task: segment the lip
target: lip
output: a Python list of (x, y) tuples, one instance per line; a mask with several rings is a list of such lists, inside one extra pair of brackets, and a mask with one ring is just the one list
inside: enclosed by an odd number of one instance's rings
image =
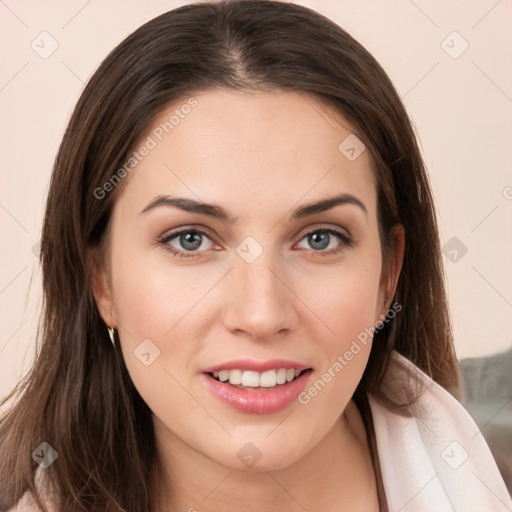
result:
[[(293, 381), (287, 383), (279, 386), (273, 389), (266, 389), (248, 390), (240, 389), (225, 382), (218, 381), (206, 373), (202, 374), (203, 381), (208, 388), (220, 401), (237, 410), (245, 413), (260, 414), (269, 414), (277, 412), (289, 406), (296, 400), (298, 395), (303, 391), (313, 370), (309, 369)], [(239, 366), (230, 369), (241, 368)], [(229, 368), (222, 367), (224, 370)]]
[(233, 360), (203, 369), (203, 373), (211, 373), (215, 371), (239, 369), (242, 370), (255, 371), (260, 373), (271, 370), (284, 368), (289, 369), (296, 369), (302, 371), (311, 367), (290, 360), (280, 359), (276, 359), (264, 361), (257, 361), (249, 359), (240, 359), (238, 360)]

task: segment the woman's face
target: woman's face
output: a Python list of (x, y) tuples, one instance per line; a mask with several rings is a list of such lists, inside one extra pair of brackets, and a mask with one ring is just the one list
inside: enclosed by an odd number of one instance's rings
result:
[[(164, 447), (176, 453), (187, 449), (230, 468), (264, 470), (283, 468), (293, 463), (326, 438), (349, 402), (367, 364), (372, 341), (364, 331), (374, 325), (386, 310), (385, 300), (396, 279), (382, 272), (377, 216), (377, 197), (368, 154), (345, 121), (311, 98), (293, 93), (233, 92), (218, 90), (195, 95), (194, 100), (177, 103), (159, 116), (137, 146), (137, 163), (128, 176), (113, 211), (106, 273), (98, 272), (94, 292), (104, 320), (118, 329), (124, 359), (136, 388), (153, 412), (157, 437)], [(273, 385), (285, 375), (284, 369), (310, 369), (290, 383)], [(338, 196), (342, 198), (330, 208), (303, 208)], [(188, 211), (179, 207), (198, 203), (216, 205)], [(218, 378), (233, 380), (233, 384), (217, 382), (211, 372), (223, 369)], [(250, 387), (259, 385), (265, 389), (240, 389), (239, 378)], [(170, 205), (180, 197), (184, 202)]]

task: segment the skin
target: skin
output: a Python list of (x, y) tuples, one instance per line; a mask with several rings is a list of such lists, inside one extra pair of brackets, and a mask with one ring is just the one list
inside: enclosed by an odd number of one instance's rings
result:
[[(390, 305), (402, 263), (404, 236), (400, 227), (395, 230), (390, 269), (383, 268), (377, 220), (377, 193), (367, 150), (351, 162), (337, 148), (353, 130), (345, 119), (315, 100), (296, 93), (212, 90), (194, 95), (198, 104), (137, 166), (125, 181), (113, 211), (109, 241), (104, 263), (98, 266), (94, 283), (96, 302), (105, 322), (118, 329), (122, 351), (133, 382), (153, 412), (158, 452), (165, 474), (163, 485), (170, 495), (160, 510), (235, 511), (243, 502), (245, 510), (297, 511), (301, 510), (332, 511), (378, 510), (375, 480), (362, 419), (351, 397), (368, 362), (370, 342), (306, 405), (296, 402), (277, 413), (256, 415), (239, 412), (220, 402), (201, 382), (204, 367), (245, 357), (261, 361), (276, 358), (290, 359), (313, 368), (308, 388), (347, 350), (360, 332), (376, 323)], [(238, 219), (233, 226), (203, 215), (163, 205), (141, 215), (141, 211), (160, 193), (218, 204)], [(368, 210), (347, 204), (290, 223), (288, 219), (293, 208), (343, 193), (354, 194)], [(209, 234), (195, 252), (177, 236), (166, 244), (196, 256), (188, 258), (173, 257), (157, 239), (182, 227), (205, 229)], [(327, 247), (319, 250), (308, 234), (336, 227), (353, 239), (349, 246), (332, 234)], [(160, 349), (160, 356), (145, 367), (132, 351), (147, 337)], [(248, 235), (255, 239), (264, 252), (250, 264), (236, 253), (236, 248)], [(249, 469), (236, 455), (248, 441), (257, 447), (262, 458)], [(141, 141), (186, 101), (172, 105), (156, 119)]]

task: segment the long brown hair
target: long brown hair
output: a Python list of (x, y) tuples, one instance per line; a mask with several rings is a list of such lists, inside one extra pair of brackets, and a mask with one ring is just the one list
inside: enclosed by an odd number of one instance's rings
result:
[(131, 382), (118, 345), (114, 350), (91, 292), (91, 250), (102, 248), (113, 207), (123, 182), (99, 200), (95, 192), (119, 170), (156, 115), (182, 97), (215, 88), (295, 91), (316, 99), (334, 108), (348, 120), (369, 151), (378, 189), (378, 215), (384, 263), (389, 251), (391, 227), (400, 222), (405, 228), (406, 243), (403, 264), (394, 300), (404, 309), (376, 333), (370, 359), (357, 389), (387, 400), (379, 388), (393, 348), (404, 355), (441, 385), (455, 393), (459, 384), (459, 366), (454, 350), (444, 285), (439, 237), (432, 195), (411, 122), (389, 78), (373, 57), (345, 31), (324, 16), (296, 4), (263, 0), (192, 4), (162, 14), (134, 31), (107, 56), (85, 87), (67, 127), (54, 165), (46, 207), (41, 245), (44, 302), (39, 335), (41, 345), (31, 371), (9, 396), (17, 399), (0, 427), (0, 509), (12, 507), (28, 489), (35, 495), (42, 509), (33, 476), (37, 467), (30, 454), (44, 440), (60, 454), (46, 472), (58, 494), (58, 504), (63, 511), (144, 511), (155, 507), (150, 483), (157, 461), (151, 412)]

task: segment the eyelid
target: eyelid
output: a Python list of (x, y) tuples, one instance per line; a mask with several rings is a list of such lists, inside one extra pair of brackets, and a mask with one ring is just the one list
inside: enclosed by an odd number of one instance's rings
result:
[(210, 239), (214, 244), (219, 245), (215, 242), (215, 238), (210, 231), (206, 228), (200, 227), (196, 227), (191, 225), (178, 228), (165, 233), (157, 238), (156, 242), (164, 244), (168, 243), (171, 240), (184, 233), (195, 232), (203, 235)]
[[(314, 257), (335, 257), (354, 246), (354, 241), (348, 231), (339, 227), (325, 226), (323, 227), (318, 227), (308, 228), (300, 237), (298, 243), (311, 234), (319, 232), (329, 233), (330, 236), (336, 236), (339, 240), (339, 244), (334, 248), (327, 250), (320, 250), (316, 251), (312, 249), (309, 250), (305, 249), (300, 250), (299, 253), (305, 252), (314, 255)], [(311, 256), (304, 256), (308, 258)]]
[(305, 236), (314, 232), (321, 231), (329, 231), (331, 230), (335, 232), (348, 238), (352, 239), (352, 236), (349, 230), (340, 226), (331, 224), (324, 224), (320, 223), (320, 225), (315, 225), (304, 228), (297, 233), (302, 233), (300, 237), (300, 241)]
[[(294, 245), (298, 244), (307, 236), (314, 233), (324, 231), (339, 237), (341, 248), (324, 251), (309, 250), (315, 254), (327, 256), (336, 254), (345, 248), (351, 246), (354, 242), (350, 233), (347, 229), (327, 224), (316, 226), (309, 226), (302, 231), (298, 241)], [(156, 242), (161, 245), (165, 246), (166, 249), (176, 255), (180, 255), (186, 257), (194, 257), (194, 255), (209, 251), (184, 251), (168, 245), (169, 241), (184, 233), (194, 232), (206, 236), (214, 245), (220, 245), (215, 242), (215, 238), (207, 228), (190, 225), (174, 229), (166, 233), (157, 238)]]
[[(157, 241), (168, 240), (184, 232), (194, 231), (203, 234), (213, 240), (217, 237), (207, 228), (202, 226), (192, 224), (180, 227), (165, 233), (157, 238)], [(349, 230), (340, 226), (330, 224), (320, 223), (320, 225), (309, 226), (298, 231), (292, 238), (296, 238), (301, 233), (300, 241), (305, 236), (313, 232), (332, 229), (341, 233), (339, 234), (344, 234), (348, 238), (353, 238)]]

